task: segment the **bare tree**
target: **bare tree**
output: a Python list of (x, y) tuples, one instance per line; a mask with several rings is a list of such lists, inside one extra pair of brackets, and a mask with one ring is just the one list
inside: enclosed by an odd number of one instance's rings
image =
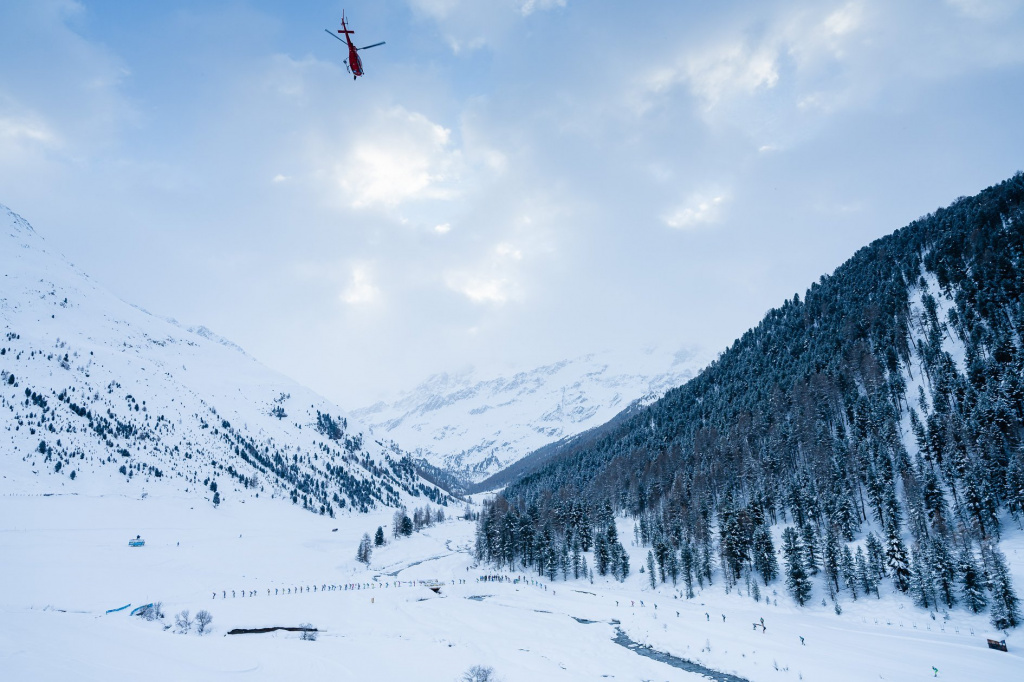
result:
[(162, 602), (155, 602), (141, 608), (138, 615), (148, 621), (153, 621), (164, 617), (162, 610)]
[(301, 640), (306, 641), (317, 641), (318, 631), (309, 623), (302, 623), (299, 627), (303, 628), (301, 636)]
[(205, 609), (200, 611), (196, 614), (195, 619), (198, 634), (202, 635), (208, 630), (213, 619), (212, 615)]
[(183, 610), (175, 615), (175, 623), (179, 630), (183, 634), (189, 632), (192, 626), (193, 622), (190, 616), (190, 612), (187, 610)]
[(461, 678), (461, 682), (499, 682), (495, 676), (493, 668), (488, 666), (474, 665), (465, 672)]

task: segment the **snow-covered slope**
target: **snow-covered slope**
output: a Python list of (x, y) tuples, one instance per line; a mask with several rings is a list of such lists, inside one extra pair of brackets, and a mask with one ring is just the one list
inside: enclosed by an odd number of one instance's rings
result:
[(561, 361), (506, 376), (483, 377), (471, 370), (455, 374), (439, 373), (398, 398), (355, 410), (351, 414), (370, 427), (372, 433), (394, 439), (414, 455), (465, 480), (478, 481), (506, 467), (540, 447), (605, 423), (636, 400), (651, 401), (694, 376), (711, 358), (692, 350), (669, 352), (653, 347), (629, 356), (604, 352)]
[(82, 274), (45, 243), (25, 220), (0, 205), (0, 476), (0, 492), (147, 492), (174, 489), (221, 502), (281, 496), (320, 514), (404, 503), (424, 494), (437, 501), (441, 493), (414, 474), (411, 462), (392, 445), (368, 441), (334, 404), (256, 362), (239, 348), (202, 327), (186, 329), (121, 301)]

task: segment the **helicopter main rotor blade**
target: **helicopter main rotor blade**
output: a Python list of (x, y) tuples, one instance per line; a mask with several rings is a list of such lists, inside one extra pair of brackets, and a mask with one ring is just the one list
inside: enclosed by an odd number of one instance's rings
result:
[(378, 43), (359, 48), (356, 49), (359, 50), (363, 50), (382, 45), (386, 44), (385, 43), (385, 41), (383, 41)]
[(328, 34), (342, 42), (346, 42), (347, 44), (347, 41), (341, 38), (330, 30), (331, 29), (325, 29), (325, 30)]

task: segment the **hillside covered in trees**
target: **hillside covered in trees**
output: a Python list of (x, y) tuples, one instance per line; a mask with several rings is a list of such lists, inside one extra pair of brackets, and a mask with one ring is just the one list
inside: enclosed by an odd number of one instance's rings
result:
[[(1022, 619), (1004, 558), (997, 544), (1005, 524), (1024, 510), (1024, 177), (1020, 175), (926, 216), (858, 251), (849, 261), (767, 315), (698, 376), (615, 426), (574, 442), (539, 469), (516, 480), (480, 515), (477, 557), (500, 565), (525, 565), (552, 576), (572, 577), (576, 554), (593, 548), (596, 571), (624, 576), (613, 519), (624, 514), (635, 519), (636, 540), (650, 547), (651, 580), (684, 582), (688, 597), (706, 582), (769, 584), (783, 579), (798, 604), (809, 600), (813, 574), (833, 601), (879, 594), (880, 586), (911, 594), (921, 607), (939, 610), (961, 605), (977, 613), (988, 608), (996, 628), (1014, 627)], [(780, 539), (783, 562), (775, 558)]]

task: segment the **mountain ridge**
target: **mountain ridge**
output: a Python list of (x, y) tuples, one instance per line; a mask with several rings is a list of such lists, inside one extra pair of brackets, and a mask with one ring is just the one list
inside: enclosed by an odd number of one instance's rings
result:
[(211, 501), (282, 497), (320, 514), (412, 503), (425, 496), (439, 504), (448, 496), (416, 475), (412, 460), (392, 442), (367, 440), (360, 425), (324, 398), (258, 363), (235, 344), (202, 326), (188, 327), (157, 317), (110, 294), (53, 250), (25, 219), (4, 206), (0, 210), (5, 247), (0, 255), (3, 273), (0, 315), (5, 336), (0, 337), (0, 443), (6, 442), (7, 456), (3, 459), (4, 487), (49, 490), (123, 490), (129, 492), (169, 485)]
[(669, 389), (688, 380), (707, 360), (699, 351), (688, 349), (667, 352), (650, 346), (633, 358), (610, 352), (586, 354), (503, 375), (482, 375), (471, 369), (453, 373), (439, 372), (394, 399), (353, 410), (352, 415), (368, 424), (374, 434), (386, 434), (402, 443), (413, 455), (469, 484), (478, 483), (541, 447), (578, 434), (609, 419), (638, 401), (652, 401)]

